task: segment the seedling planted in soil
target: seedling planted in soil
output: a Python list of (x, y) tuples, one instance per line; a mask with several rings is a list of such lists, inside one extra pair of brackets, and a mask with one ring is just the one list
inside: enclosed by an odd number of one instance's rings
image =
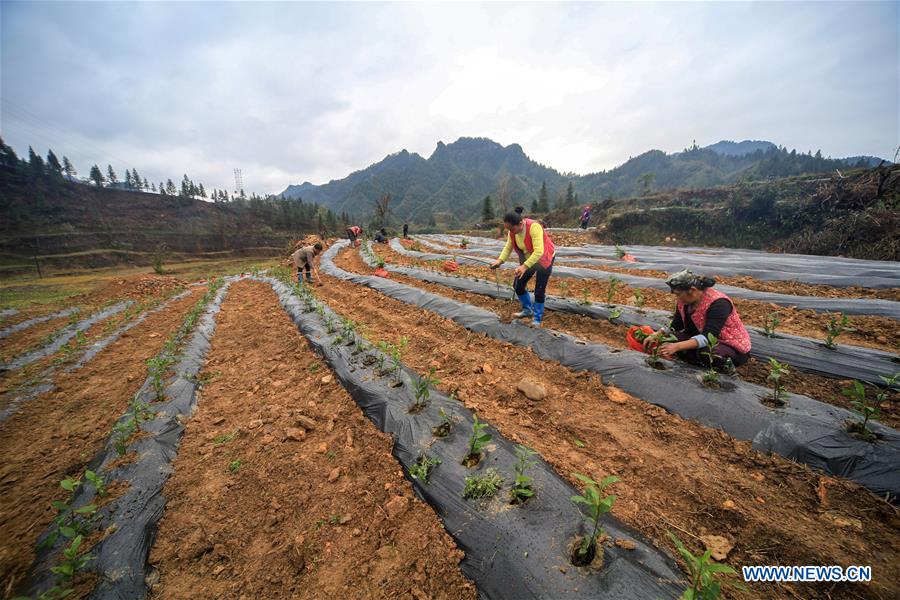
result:
[(769, 358), (770, 371), (767, 377), (767, 381), (772, 382), (773, 390), (772, 396), (768, 398), (776, 406), (784, 406), (788, 395), (781, 383), (781, 378), (790, 373), (788, 364), (780, 363), (774, 358)]
[(589, 290), (587, 287), (583, 287), (585, 288), (582, 288), (583, 300), (579, 303), (582, 305), (590, 305), (591, 303), (589, 299)]
[[(850, 399), (850, 403), (854, 408), (853, 412), (863, 419), (860, 421), (855, 421), (850, 423), (847, 431), (859, 439), (865, 441), (872, 442), (876, 441), (878, 436), (868, 428), (867, 424), (870, 419), (879, 417), (879, 409), (877, 405), (870, 404), (867, 399), (865, 388), (861, 382), (853, 380), (851, 388), (846, 388), (841, 392)], [(886, 394), (879, 394), (876, 398), (882, 401)], [(897, 379), (895, 375), (892, 379)]]
[(489, 468), (481, 475), (467, 476), (465, 479), (465, 486), (463, 492), (463, 498), (472, 499), (485, 498), (494, 496), (497, 492), (502, 484), (502, 479), (495, 469)]
[(711, 551), (707, 550), (699, 557), (692, 554), (674, 534), (666, 532), (675, 545), (677, 550), (687, 564), (691, 584), (689, 588), (685, 589), (680, 600), (714, 600), (719, 598), (723, 585), (742, 590), (747, 588), (735, 581), (725, 579), (721, 576), (737, 575), (737, 571), (730, 566), (714, 562), (711, 557)]
[(417, 460), (409, 469), (410, 476), (414, 479), (420, 480), (423, 484), (427, 484), (429, 475), (433, 468), (442, 463), (441, 458), (433, 457), (433, 458), (423, 454)]
[(566, 281), (564, 281), (559, 284), (563, 299), (567, 299), (568, 298), (569, 290), (569, 283)]
[(607, 306), (612, 308), (613, 304), (613, 299), (616, 291), (621, 280), (615, 276), (611, 276), (608, 283), (609, 283), (607, 291)]
[(645, 310), (643, 309), (645, 302), (645, 297), (643, 293), (640, 289), (636, 289), (634, 295), (635, 301), (634, 303), (638, 313), (641, 314), (645, 314)]
[(707, 357), (709, 369), (703, 373), (702, 379), (705, 384), (714, 386), (718, 385), (719, 381), (718, 373), (714, 367), (715, 350), (718, 345), (718, 338), (711, 333), (706, 334), (707, 341), (707, 345), (703, 350), (702, 354)]
[(462, 464), (467, 467), (472, 467), (476, 465), (481, 461), (484, 448), (493, 437), (489, 434), (481, 433), (488, 425), (478, 420), (477, 414), (473, 414), (473, 420), (472, 433), (469, 440), (468, 448), (469, 452), (463, 460)]
[(601, 498), (601, 494), (609, 486), (621, 480), (615, 476), (609, 476), (603, 479), (599, 483), (580, 473), (572, 473), (572, 475), (584, 483), (585, 487), (583, 495), (572, 496), (571, 501), (577, 504), (585, 504), (588, 508), (589, 525), (591, 532), (589, 536), (584, 536), (572, 555), (571, 562), (577, 566), (583, 566), (591, 564), (594, 560), (597, 550), (597, 542), (604, 534), (600, 521), (602, 515), (610, 511), (616, 499), (616, 495), (609, 495)]
[(829, 323), (826, 327), (826, 339), (824, 343), (825, 347), (835, 350), (836, 346), (835, 339), (844, 332), (851, 332), (856, 330), (850, 327), (851, 323), (850, 319), (844, 313), (840, 313), (840, 319), (835, 315), (830, 315)]
[(775, 337), (775, 333), (776, 329), (780, 323), (780, 316), (778, 312), (770, 312), (765, 316), (764, 327), (764, 334), (768, 337)]
[(439, 412), (441, 419), (440, 424), (432, 428), (432, 432), (435, 437), (443, 438), (448, 436), (450, 433), (452, 428), (453, 422), (452, 418), (440, 407)]
[(430, 396), (430, 387), (438, 385), (440, 380), (433, 378), (435, 367), (431, 367), (428, 374), (422, 376), (414, 384), (415, 401), (408, 411), (413, 414), (421, 412), (427, 405), (428, 400)]
[(524, 473), (537, 462), (529, 459), (537, 453), (532, 450), (522, 445), (517, 445), (515, 449), (517, 460), (514, 470), (515, 474), (514, 484), (511, 490), (511, 504), (520, 504), (524, 503), (535, 494), (532, 486), (533, 478)]

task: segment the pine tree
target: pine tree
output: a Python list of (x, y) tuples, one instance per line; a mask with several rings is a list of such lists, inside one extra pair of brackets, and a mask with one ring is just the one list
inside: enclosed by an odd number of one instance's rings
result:
[(61, 165), (57, 157), (51, 149), (49, 148), (47, 158), (47, 165), (50, 172), (57, 175), (61, 175), (63, 170)]
[(574, 192), (573, 183), (569, 182), (567, 189), (565, 200), (565, 207), (567, 208), (574, 207), (576, 202)]
[(102, 187), (105, 182), (105, 179), (98, 165), (94, 164), (91, 168), (89, 177), (92, 182), (98, 187)]
[(172, 195), (173, 196), (177, 194), (177, 190), (175, 185), (171, 179), (168, 179), (166, 184), (166, 188), (165, 188), (168, 195)]
[(484, 221), (490, 221), (494, 219), (494, 212), (490, 195), (489, 195), (484, 198), (483, 203), (482, 217)]
[(63, 156), (63, 169), (66, 175), (70, 177), (75, 177), (77, 174), (77, 172), (73, 165), (68, 158), (69, 157)]
[(161, 195), (166, 195), (166, 190), (165, 185), (161, 180), (159, 184), (158, 190)]
[(46, 172), (44, 162), (40, 155), (36, 154), (31, 146), (29, 146), (29, 159), (28, 163), (31, 174), (34, 177), (38, 177), (43, 176)]
[(148, 190), (151, 189), (149, 184), (146, 178), (143, 179), (142, 187), (144, 190)]
[(200, 183), (199, 188), (199, 194), (201, 197), (205, 198), (207, 197), (206, 192), (202, 183)]
[(191, 196), (191, 193), (193, 185), (192, 183), (186, 174), (184, 174), (183, 179), (181, 185), (181, 196), (186, 198)]
[(549, 203), (549, 197), (546, 185), (546, 182), (542, 182), (542, 184), (539, 195), (538, 204), (538, 211), (535, 212), (547, 213), (550, 210)]
[(134, 188), (138, 190), (142, 189), (142, 179), (138, 173), (137, 169), (132, 169), (132, 176)]
[[(154, 192), (154, 194), (157, 190), (155, 184), (153, 184), (151, 183), (149, 188), (151, 192)], [(145, 179), (145, 189), (146, 187), (146, 183), (147, 183)]]
[(539, 208), (537, 199), (532, 199), (530, 210), (531, 214), (535, 214), (539, 212)]
[(107, 174), (107, 178), (111, 186), (112, 185), (118, 183), (117, 176), (112, 166), (108, 164)]
[(130, 169), (126, 169), (125, 176), (125, 185), (128, 190), (133, 189), (134, 185), (134, 183)]
[(0, 165), (10, 168), (19, 168), (21, 164), (18, 157), (13, 148), (7, 145), (0, 136)]

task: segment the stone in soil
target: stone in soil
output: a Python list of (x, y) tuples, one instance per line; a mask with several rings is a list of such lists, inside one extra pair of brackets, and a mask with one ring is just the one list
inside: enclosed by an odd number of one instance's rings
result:
[(536, 401), (542, 400), (546, 397), (547, 393), (543, 386), (527, 378), (523, 378), (517, 385), (518, 391), (522, 392), (525, 396), (531, 400)]

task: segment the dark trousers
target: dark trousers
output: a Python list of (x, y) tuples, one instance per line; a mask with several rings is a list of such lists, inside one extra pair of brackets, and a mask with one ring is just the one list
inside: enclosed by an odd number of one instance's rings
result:
[(586, 229), (588, 225), (589, 221), (590, 220), (582, 220), (581, 223), (581, 229)]
[(312, 282), (311, 271), (311, 264), (306, 264), (303, 268), (297, 267), (297, 279), (299, 284), (303, 284), (303, 276), (302, 274), (305, 269), (306, 276), (307, 282)]
[(526, 286), (532, 277), (536, 275), (535, 282), (534, 297), (534, 301), (538, 303), (544, 303), (547, 285), (552, 272), (553, 261), (552, 260), (550, 266), (546, 269), (538, 263), (533, 267), (529, 269), (521, 276), (516, 280), (515, 289), (515, 293), (519, 296), (523, 295), (526, 291)]
[[(720, 368), (725, 366), (727, 359), (730, 358), (734, 366), (740, 366), (747, 362), (749, 355), (740, 353), (732, 347), (720, 341), (713, 352), (713, 366)], [(686, 362), (706, 367), (709, 367), (709, 358), (707, 355), (708, 348), (698, 348), (696, 349), (680, 351), (676, 354)], [(674, 332), (679, 341), (686, 341), (692, 337), (685, 332)]]

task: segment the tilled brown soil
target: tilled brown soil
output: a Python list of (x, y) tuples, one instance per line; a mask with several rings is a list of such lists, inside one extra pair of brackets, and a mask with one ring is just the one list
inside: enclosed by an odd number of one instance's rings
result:
[(15, 591), (33, 560), (36, 540), (56, 514), (50, 506), (51, 501), (66, 498), (58, 482), (68, 475), (78, 475), (107, 439), (115, 423), (146, 378), (146, 361), (160, 351), (167, 336), (178, 327), (205, 289), (197, 288), (191, 295), (174, 303), (166, 310), (151, 315), (106, 348), (80, 369), (71, 373), (58, 371), (55, 378), (56, 388), (22, 405), (21, 410), (0, 424), (0, 495), (4, 499), (0, 506), (0, 593), (5, 599)]
[(52, 341), (52, 336), (59, 330), (67, 326), (70, 322), (70, 317), (61, 317), (37, 324), (12, 334), (0, 341), (0, 362), (7, 362), (22, 354)]
[[(825, 328), (829, 321), (829, 315), (809, 310), (784, 307), (757, 301), (735, 298), (734, 302), (745, 324), (761, 327), (765, 326), (766, 316), (773, 312), (779, 313), (781, 320), (778, 331), (824, 340), (826, 335)], [(895, 353), (900, 352), (900, 322), (887, 317), (860, 315), (851, 315), (851, 322), (856, 331), (843, 333), (837, 338), (836, 343), (844, 343), (873, 348)], [(607, 302), (608, 281), (580, 280), (571, 278), (551, 277), (547, 290), (547, 294), (581, 300), (586, 292), (588, 299), (597, 302)], [(443, 263), (417, 260), (400, 254), (384, 245), (378, 245), (377, 252), (390, 264), (441, 268)], [(646, 307), (664, 310), (674, 310), (673, 295), (658, 290), (641, 289)], [(634, 293), (638, 289), (619, 283), (613, 295), (611, 302), (626, 305), (634, 305), (635, 300)], [(486, 267), (475, 267), (460, 265), (457, 272), (461, 275), (493, 281), (495, 274)], [(502, 286), (509, 287), (513, 274), (504, 271), (500, 274)]]
[(195, 415), (189, 422), (164, 494), (169, 500), (150, 559), (160, 574), (152, 595), (157, 598), (476, 598), (475, 588), (457, 568), (462, 556), (432, 510), (416, 498), (391, 452), (392, 440), (375, 429), (290, 321), (270, 286), (256, 281), (233, 284), (217, 318), (217, 327), (203, 377), (207, 380)]
[[(438, 315), (391, 299), (365, 287), (326, 277), (326, 285), (316, 289), (317, 295), (344, 316), (366, 326), (370, 339), (396, 342), (402, 334), (410, 339), (403, 361), (421, 373), (434, 366), (444, 392), (453, 391), (470, 408), (477, 411), (506, 437), (534, 448), (565, 477), (576, 471), (599, 477), (614, 473), (623, 479), (615, 488), (619, 498), (612, 512), (662, 545), (671, 548), (665, 532), (673, 531), (696, 551), (702, 549), (700, 536), (722, 535), (735, 545), (726, 561), (732, 565), (873, 564), (874, 582), (868, 585), (752, 585), (748, 598), (892, 598), (900, 594), (900, 540), (898, 511), (856, 484), (826, 477), (800, 464), (754, 451), (750, 444), (670, 414), (602, 383), (596, 374), (575, 373), (555, 363), (539, 360), (532, 351), (472, 333)], [(516, 390), (524, 376), (545, 387), (547, 398), (533, 403)]]
[[(622, 349), (629, 349), (625, 338), (626, 326), (587, 317), (547, 310), (544, 320), (544, 327), (564, 332), (583, 339)], [(843, 394), (843, 390), (851, 387), (852, 381), (825, 377), (792, 369), (790, 373), (783, 378), (782, 383), (788, 393), (802, 394), (836, 406), (853, 409), (849, 398)], [(499, 300), (489, 297), (457, 291), (443, 285), (427, 283), (414, 278), (391, 272), (391, 278), (397, 281), (489, 310), (497, 314), (506, 322), (512, 320), (513, 313), (522, 309), (516, 299)], [(881, 392), (886, 396), (879, 406), (881, 413), (877, 420), (891, 427), (900, 427), (900, 391), (888, 391), (866, 384), (867, 397), (873, 399)], [(768, 363), (752, 358), (748, 362), (737, 369), (738, 376), (743, 380), (767, 387), (771, 385), (767, 380), (769, 369)], [(372, 269), (366, 265), (357, 252), (344, 251), (336, 257), (336, 264), (349, 271), (370, 275)]]

